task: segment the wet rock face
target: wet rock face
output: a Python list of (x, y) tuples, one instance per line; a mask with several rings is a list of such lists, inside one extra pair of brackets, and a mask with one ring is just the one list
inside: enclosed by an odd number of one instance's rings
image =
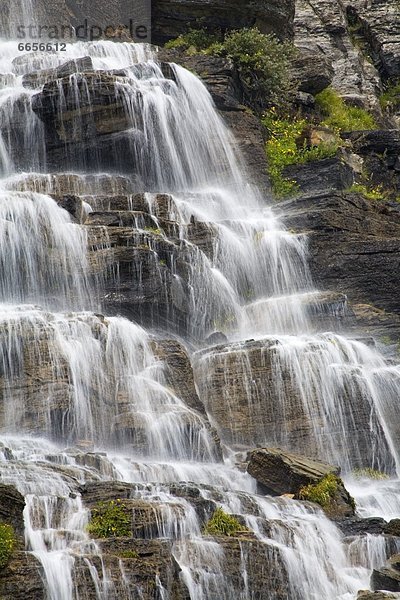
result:
[(254, 477), (265, 489), (266, 493), (270, 493), (280, 495), (288, 493), (293, 494), (297, 494), (302, 487), (310, 484), (314, 484), (321, 480), (324, 476), (330, 473), (339, 474), (339, 468), (320, 461), (311, 460), (309, 458), (287, 452), (278, 448), (261, 448), (252, 451), (249, 455), (249, 463), (247, 469), (248, 473)]
[[(129, 579), (131, 585), (143, 585), (145, 599), (159, 598), (154, 587), (154, 574), (157, 573), (162, 584), (175, 600), (188, 600), (189, 594), (173, 555), (179, 554), (181, 543), (179, 539), (180, 524), (189, 505), (194, 508), (201, 530), (219, 504), (213, 500), (206, 500), (194, 484), (173, 484), (164, 486), (176, 500), (165, 505), (142, 497), (149, 486), (144, 485), (142, 493), (140, 486), (114, 482), (106, 483), (95, 482), (81, 487), (83, 503), (91, 509), (100, 501), (119, 499), (132, 511), (132, 537), (99, 540), (106, 566), (110, 569), (112, 579), (118, 584), (118, 559), (122, 559), (124, 570)], [(236, 593), (244, 592), (245, 583), (238, 565), (246, 568), (255, 598), (264, 598), (266, 593), (272, 600), (284, 600), (290, 596), (289, 581), (286, 566), (278, 548), (258, 541), (251, 532), (235, 536), (205, 537), (205, 547), (200, 540), (186, 541), (186, 551), (196, 557), (196, 564), (200, 573), (203, 569), (211, 581), (207, 591), (207, 599), (220, 600), (221, 594), (231, 590)], [(78, 577), (79, 585), (90, 591), (94, 583), (89, 578), (87, 569), (82, 563), (82, 569)], [(219, 544), (218, 563), (213, 560), (214, 540)], [(164, 540), (166, 529), (178, 535), (178, 539)], [(208, 493), (218, 500), (218, 491), (209, 488)], [(259, 518), (260, 527), (268, 529), (268, 523)], [(136, 556), (127, 558), (132, 551)]]
[(386, 566), (379, 569), (374, 569), (371, 578), (371, 588), (374, 590), (385, 590), (393, 592), (400, 592), (400, 555), (398, 554), (390, 558)]
[[(329, 380), (330, 374), (318, 357), (321, 350), (312, 342), (298, 352), (281, 341), (270, 339), (260, 341), (249, 341), (238, 344), (230, 344), (199, 352), (195, 356), (194, 367), (200, 395), (223, 441), (237, 447), (268, 444), (317, 459), (323, 456), (354, 469), (365, 460), (373, 460), (369, 434), (371, 411), (370, 399), (351, 377), (352, 367), (348, 373), (350, 377), (336, 382), (340, 389), (335, 401), (336, 411), (340, 411), (343, 430), (341, 435), (338, 430), (330, 435), (319, 435), (329, 427), (329, 407), (323, 403), (330, 393), (324, 386)], [(304, 375), (304, 369), (313, 374), (313, 386), (307, 386), (307, 395), (302, 394), (301, 376), (296, 374), (297, 366)], [(380, 443), (380, 451), (388, 452), (376, 414), (373, 418)], [(331, 342), (336, 347), (338, 341), (326, 342), (323, 353), (330, 352)], [(313, 356), (316, 361), (306, 367), (304, 361)]]
[(346, 293), (351, 301), (357, 303), (370, 303), (389, 312), (397, 313), (399, 309), (398, 300), (399, 290), (398, 266), (400, 255), (400, 212), (398, 207), (367, 200), (355, 194), (335, 193), (323, 193), (286, 202), (280, 205), (286, 224), (298, 230), (309, 232), (310, 265), (314, 280), (320, 288), (339, 290)]
[(353, 20), (354, 24), (359, 26), (360, 32), (367, 44), (371, 52), (372, 57), (377, 64), (380, 71), (385, 77), (392, 78), (398, 77), (400, 73), (400, 55), (399, 42), (400, 30), (398, 20), (398, 4), (396, 0), (387, 0), (378, 2), (360, 2), (344, 3), (349, 15)]
[(42, 577), (42, 567), (38, 560), (31, 554), (24, 552), (16, 552), (8, 564), (4, 569), (0, 569), (0, 594), (2, 599), (7, 600), (35, 600), (39, 598), (44, 598), (46, 594)]
[(23, 497), (13, 485), (0, 484), (0, 522), (12, 525), (17, 536), (22, 536), (24, 532), (23, 512), (25, 505), (25, 501)]
[(215, 1), (207, 0), (197, 0), (193, 1), (181, 0), (153, 0), (152, 7), (153, 35), (153, 43), (162, 44), (188, 30), (188, 23), (195, 25), (199, 24), (212, 30), (226, 30), (257, 26), (265, 33), (272, 32), (282, 38), (290, 37), (293, 32), (294, 0), (262, 0), (256, 3), (246, 0), (219, 0)]

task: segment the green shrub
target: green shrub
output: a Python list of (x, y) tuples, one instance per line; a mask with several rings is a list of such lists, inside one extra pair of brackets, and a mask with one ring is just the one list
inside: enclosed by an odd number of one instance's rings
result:
[(300, 499), (316, 503), (325, 508), (329, 507), (337, 492), (339, 484), (341, 481), (337, 476), (331, 473), (326, 475), (316, 484), (310, 484), (301, 488), (298, 495)]
[(96, 538), (121, 537), (126, 537), (131, 535), (131, 512), (128, 508), (120, 499), (104, 502), (100, 502), (91, 510), (91, 519), (87, 527), (89, 534)]
[(232, 515), (225, 513), (222, 508), (217, 508), (210, 519), (205, 526), (203, 531), (205, 535), (216, 536), (234, 536), (242, 532), (248, 532), (249, 530), (240, 523), (237, 518)]
[(0, 523), (0, 567), (1, 569), (5, 567), (9, 561), (12, 555), (16, 545), (16, 542), (14, 530), (12, 526), (4, 523)]
[(247, 96), (252, 102), (264, 108), (276, 104), (282, 105), (287, 101), (291, 88), (290, 74), (289, 67), (294, 50), (292, 44), (280, 42), (273, 34), (263, 34), (256, 28), (230, 32), (225, 38), (224, 42), (210, 49), (212, 53), (223, 55), (231, 59), (237, 68)]
[(203, 30), (191, 30), (166, 44), (166, 48), (179, 48), (190, 54), (197, 52), (217, 56), (223, 56), (232, 60), (236, 67), (240, 76), (244, 90), (245, 98), (250, 104), (258, 109), (264, 109), (275, 104), (282, 106), (287, 102), (291, 90), (290, 69), (290, 59), (294, 51), (294, 46), (287, 42), (280, 42), (274, 35), (261, 33), (258, 28), (249, 28), (227, 33), (223, 39), (221, 35), (213, 35)]
[(344, 101), (335, 90), (331, 88), (327, 88), (315, 96), (316, 103), (324, 117), (321, 125), (340, 131), (351, 131), (376, 129), (377, 125), (373, 116), (365, 110), (361, 108), (346, 105)]
[(385, 473), (374, 469), (370, 467), (363, 468), (357, 469), (353, 471), (353, 475), (356, 479), (360, 479), (365, 478), (376, 480), (382, 480), (389, 479), (389, 476)]
[(263, 117), (263, 123), (267, 129), (268, 133), (268, 140), (266, 146), (266, 151), (268, 163), (268, 171), (274, 193), (277, 198), (283, 198), (292, 194), (297, 190), (297, 186), (296, 182), (283, 177), (283, 170), (288, 166), (294, 164), (301, 164), (334, 156), (338, 149), (338, 144), (334, 143), (330, 144), (326, 144), (322, 143), (316, 146), (307, 147), (306, 142), (301, 146), (298, 146), (298, 140), (307, 125), (307, 120), (297, 118), (287, 119), (282, 119), (277, 116), (274, 111), (271, 111)]

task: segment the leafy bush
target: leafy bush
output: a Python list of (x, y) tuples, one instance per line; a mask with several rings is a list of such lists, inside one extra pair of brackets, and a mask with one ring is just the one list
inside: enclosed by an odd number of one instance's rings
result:
[(274, 194), (278, 198), (282, 198), (293, 194), (297, 188), (296, 182), (283, 177), (283, 170), (288, 166), (294, 164), (301, 164), (334, 156), (338, 149), (338, 144), (334, 143), (330, 144), (322, 143), (316, 146), (307, 147), (305, 140), (303, 145), (299, 147), (298, 141), (307, 124), (306, 119), (292, 118), (291, 120), (279, 118), (274, 111), (271, 111), (263, 117), (263, 123), (266, 127), (268, 132), (268, 140), (266, 146), (266, 151), (268, 162), (268, 170)]
[(294, 51), (293, 46), (287, 42), (282, 43), (274, 35), (263, 34), (256, 28), (251, 28), (229, 33), (222, 44), (218, 44), (210, 49), (211, 53), (223, 55), (231, 59), (237, 68), (248, 99), (262, 108), (277, 104), (282, 105), (286, 102), (290, 92), (291, 84), (289, 71), (290, 61)]
[(89, 534), (96, 538), (121, 537), (126, 537), (131, 535), (131, 512), (128, 508), (120, 499), (103, 502), (99, 502), (91, 512), (91, 519), (87, 528)]
[(204, 527), (204, 534), (214, 536), (234, 536), (241, 532), (248, 532), (249, 530), (240, 523), (237, 518), (232, 515), (225, 513), (222, 508), (217, 508), (210, 519)]
[(354, 470), (353, 472), (353, 476), (357, 479), (368, 478), (368, 479), (379, 480), (389, 479), (389, 476), (387, 474), (380, 471), (374, 469), (370, 467), (365, 467), (367, 468), (362, 468)]
[(322, 113), (325, 117), (322, 123), (324, 126), (341, 131), (351, 131), (376, 129), (377, 125), (373, 116), (365, 110), (361, 108), (346, 105), (343, 99), (339, 96), (337, 92), (331, 88), (327, 88), (315, 96), (316, 103)]
[(244, 99), (257, 109), (264, 109), (275, 104), (284, 105), (288, 98), (291, 89), (290, 72), (290, 59), (294, 51), (294, 46), (287, 42), (280, 42), (274, 35), (261, 33), (258, 28), (248, 28), (226, 34), (224, 38), (220, 35), (213, 35), (203, 30), (191, 30), (166, 44), (166, 48), (179, 48), (190, 54), (198, 52), (216, 56), (223, 56), (232, 60), (236, 67), (241, 79), (245, 95)]
[(337, 476), (331, 473), (326, 475), (316, 484), (310, 484), (301, 488), (298, 495), (300, 499), (316, 503), (325, 508), (329, 507), (338, 490), (338, 486), (341, 480)]
[(10, 524), (0, 523), (0, 568), (4, 568), (7, 564), (11, 557), (16, 545), (16, 541), (13, 527)]

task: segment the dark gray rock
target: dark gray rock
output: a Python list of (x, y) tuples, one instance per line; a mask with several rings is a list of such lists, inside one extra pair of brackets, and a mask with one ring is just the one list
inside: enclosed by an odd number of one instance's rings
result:
[(332, 83), (334, 72), (332, 65), (324, 54), (316, 48), (308, 46), (298, 46), (296, 48), (296, 54), (292, 64), (292, 71), (293, 81), (296, 82), (298, 90), (301, 92), (316, 95), (327, 87)]
[(281, 203), (279, 209), (286, 224), (297, 231), (306, 231), (309, 235), (309, 246), (310, 266), (314, 280), (319, 287), (340, 291), (346, 294), (351, 302), (363, 304), (369, 303), (388, 312), (399, 313), (398, 297), (400, 292), (399, 287), (398, 268), (400, 257), (400, 211), (398, 207), (375, 201), (368, 200), (356, 194), (344, 193), (322, 193)]
[(385, 590), (393, 592), (400, 592), (400, 555), (398, 554), (390, 558), (386, 566), (379, 569), (374, 569), (371, 578), (371, 586), (372, 590)]
[(282, 38), (291, 37), (293, 33), (294, 0), (262, 0), (255, 2), (248, 0), (154, 0), (152, 9), (153, 35), (153, 43), (161, 44), (187, 31), (189, 26), (199, 26), (207, 28), (213, 31), (236, 29), (257, 25), (263, 32), (272, 32)]
[(298, 186), (301, 193), (316, 193), (328, 190), (343, 190), (351, 187), (354, 181), (354, 170), (340, 157), (335, 157), (312, 162), (301, 165), (291, 165), (285, 168), (282, 175), (287, 179), (295, 181)]
[(314, 484), (321, 480), (324, 476), (330, 473), (339, 474), (340, 470), (339, 468), (326, 463), (288, 452), (279, 448), (262, 448), (251, 451), (249, 455), (249, 463), (247, 469), (248, 473), (254, 477), (268, 492), (277, 495), (288, 494), (297, 494), (302, 487), (310, 484)]

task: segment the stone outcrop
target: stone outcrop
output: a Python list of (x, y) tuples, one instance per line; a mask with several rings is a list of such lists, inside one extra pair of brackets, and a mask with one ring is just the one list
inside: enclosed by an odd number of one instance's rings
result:
[(391, 519), (384, 527), (384, 533), (395, 536), (400, 537), (400, 519)]
[(400, 592), (400, 555), (398, 554), (390, 558), (386, 566), (379, 569), (374, 569), (371, 578), (371, 588), (374, 590), (385, 590), (393, 592)]
[(339, 468), (320, 461), (313, 460), (306, 457), (290, 453), (278, 448), (260, 448), (250, 452), (248, 457), (249, 461), (247, 469), (248, 473), (253, 477), (265, 488), (266, 492), (279, 495), (286, 494), (293, 494), (297, 495), (300, 489), (305, 486), (310, 484), (314, 484), (321, 480), (327, 474), (331, 473), (338, 475), (340, 471)]
[(304, 456), (297, 455), (277, 448), (259, 448), (248, 454), (249, 461), (247, 470), (257, 481), (260, 486), (260, 490), (268, 494), (292, 494), (299, 499), (303, 499), (302, 489), (310, 485), (317, 485), (326, 475), (335, 475), (335, 490), (333, 494), (323, 507), (324, 511), (332, 518), (339, 519), (354, 515), (354, 502), (345, 488), (342, 481), (338, 476), (340, 469), (327, 463), (310, 459)]
[(306, 231), (309, 236), (309, 246), (310, 266), (314, 280), (319, 287), (341, 291), (346, 294), (351, 302), (364, 304), (368, 303), (388, 312), (399, 313), (398, 301), (399, 289), (398, 266), (400, 254), (400, 213), (399, 206), (368, 200), (356, 194), (344, 193), (321, 193), (300, 198), (280, 204), (279, 210), (288, 226), (298, 231)]
[[(332, 85), (349, 103), (372, 109), (379, 116), (381, 112), (377, 96), (381, 88), (381, 80), (377, 70), (361, 49), (354, 44), (346, 7), (356, 3), (339, 2), (335, 0), (296, 0), (296, 11), (294, 25), (294, 37), (295, 45), (301, 49), (305, 47), (310, 48), (321, 56), (317, 62), (330, 65), (333, 70)], [(306, 66), (311, 76), (315, 68), (310, 60)], [(322, 72), (326, 78), (326, 67)]]
[(46, 593), (44, 587), (42, 575), (42, 568), (38, 560), (31, 554), (19, 551), (14, 553), (13, 557), (5, 568), (0, 570), (0, 597), (4, 600), (22, 600), (44, 598)]
[(366, 590), (364, 590), (359, 592), (357, 596), (357, 600), (395, 600), (400, 598), (400, 594), (394, 594), (382, 592), (373, 592)]
[(24, 527), (23, 512), (25, 505), (25, 501), (22, 495), (14, 486), (5, 484), (0, 484), (0, 522), (12, 525), (17, 536), (23, 536), (24, 532)]
[(256, 3), (246, 0), (219, 0), (215, 1), (207, 0), (153, 0), (152, 20), (153, 24), (153, 43), (164, 43), (168, 40), (186, 32), (189, 24), (208, 28), (212, 31), (238, 29), (245, 27), (258, 26), (262, 32), (272, 32), (282, 38), (291, 36), (293, 32), (294, 0), (262, 0)]

